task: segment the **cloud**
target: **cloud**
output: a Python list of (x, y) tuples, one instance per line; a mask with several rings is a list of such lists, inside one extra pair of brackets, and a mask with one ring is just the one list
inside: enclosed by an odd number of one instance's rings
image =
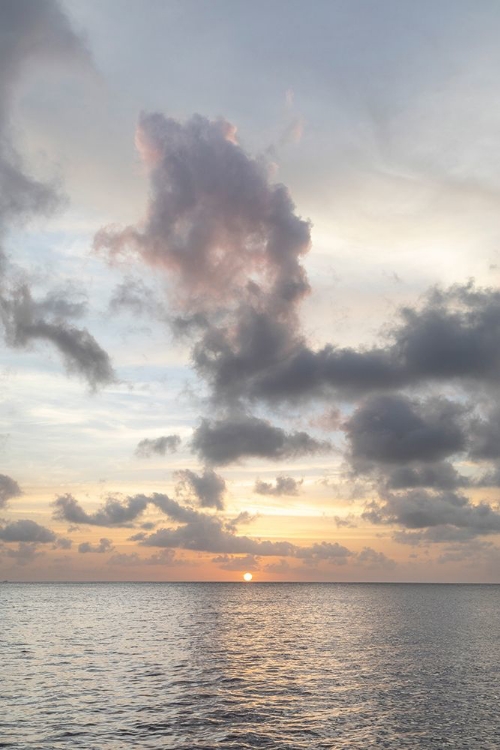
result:
[(145, 262), (170, 274), (174, 272), (185, 295), (181, 302), (187, 307), (194, 303), (198, 312), (203, 308), (211, 309), (226, 295), (233, 299), (236, 293), (247, 288), (249, 279), (256, 275), (274, 297), (277, 311), (308, 291), (308, 284), (298, 258), (309, 250), (310, 240), (309, 224), (294, 215), (294, 206), (284, 186), (270, 184), (265, 163), (248, 156), (236, 142), (234, 126), (221, 119), (213, 122), (197, 114), (184, 123), (156, 114), (141, 114), (136, 136), (138, 150), (150, 170), (151, 190), (146, 222), (140, 226), (130, 226), (122, 230), (104, 229), (96, 236), (95, 247), (111, 256), (131, 253)]
[(473, 504), (463, 495), (456, 492), (446, 491), (432, 493), (424, 490), (412, 490), (405, 493), (389, 495), (382, 503), (372, 502), (363, 513), (363, 518), (377, 524), (397, 524), (406, 529), (426, 529), (430, 527), (451, 527), (451, 532), (456, 538), (455, 529), (463, 538), (500, 532), (500, 513), (485, 503)]
[(7, 475), (0, 474), (0, 508), (4, 508), (10, 499), (21, 496), (23, 493), (17, 482)]
[(469, 486), (470, 482), (468, 478), (459, 474), (452, 464), (446, 461), (443, 461), (438, 463), (432, 464), (413, 466), (398, 466), (388, 472), (385, 479), (385, 487), (390, 490), (396, 490), (408, 488), (417, 488), (422, 487), (446, 490), (451, 490)]
[(93, 545), (89, 542), (84, 542), (78, 545), (78, 553), (100, 553), (98, 554), (106, 553), (114, 549), (112, 541), (106, 538), (101, 538), (98, 545)]
[(135, 455), (142, 458), (149, 458), (154, 454), (162, 455), (163, 457), (167, 453), (175, 453), (181, 444), (181, 438), (177, 435), (169, 435), (167, 436), (163, 436), (153, 439), (144, 439), (140, 441), (135, 451)]
[(365, 546), (357, 557), (357, 562), (368, 567), (384, 567), (391, 568), (395, 567), (395, 561), (389, 558), (382, 552), (378, 552), (371, 548)]
[[(0, 236), (4, 235), (13, 222), (54, 211), (60, 201), (54, 185), (39, 182), (30, 176), (11, 142), (10, 107), (14, 86), (26, 64), (41, 58), (61, 61), (89, 62), (89, 56), (81, 40), (72, 30), (58, 3), (52, 0), (20, 0), (14, 3), (2, 3), (0, 10)], [(0, 292), (0, 320), (4, 326), (6, 344), (13, 347), (24, 348), (32, 342), (41, 340), (51, 343), (62, 354), (68, 373), (84, 377), (92, 388), (112, 382), (115, 378), (109, 357), (86, 329), (75, 328), (65, 320), (83, 312), (82, 303), (63, 298), (60, 293), (52, 292), (45, 299), (38, 302), (34, 300), (27, 281), (11, 284), (7, 274), (8, 267), (3, 252), (0, 247), (0, 271), (3, 283)], [(27, 276), (18, 270), (17, 275)]]
[(66, 494), (57, 498), (53, 503), (54, 511), (54, 518), (76, 524), (81, 524), (101, 526), (119, 526), (129, 524), (144, 512), (149, 501), (141, 496), (128, 498), (126, 502), (122, 503), (112, 498), (108, 498), (103, 507), (92, 514), (87, 513), (72, 495)]
[(56, 534), (51, 530), (29, 519), (24, 519), (8, 523), (0, 528), (0, 540), (7, 542), (46, 543), (55, 542), (57, 538)]
[[(71, 317), (75, 315), (75, 302), (53, 295), (48, 306), (47, 299), (39, 303), (34, 300), (27, 285), (23, 284), (13, 290), (10, 297), (5, 296), (0, 302), (0, 318), (4, 326), (7, 344), (16, 348), (24, 348), (31, 342), (39, 340), (53, 344), (63, 357), (67, 372), (85, 378), (92, 389), (115, 381), (115, 376), (109, 356), (99, 345), (90, 333), (85, 329), (76, 328), (60, 318), (63, 311)], [(54, 313), (50, 319), (46, 317), (49, 312)]]
[(81, 524), (108, 526), (127, 526), (134, 520), (150, 505), (160, 510), (178, 526), (169, 528), (159, 528), (149, 534), (143, 530), (132, 535), (129, 540), (137, 542), (142, 546), (164, 549), (177, 548), (226, 555), (247, 555), (307, 558), (316, 562), (323, 561), (337, 562), (353, 553), (338, 543), (327, 543), (315, 544), (311, 547), (300, 547), (288, 541), (272, 541), (255, 539), (237, 534), (237, 523), (249, 523), (253, 518), (247, 513), (240, 514), (236, 519), (227, 521), (220, 516), (204, 512), (182, 505), (162, 493), (154, 493), (150, 496), (137, 495), (120, 502), (110, 499), (93, 514), (88, 514), (70, 494), (55, 499), (55, 518)]
[(211, 421), (204, 419), (194, 433), (192, 443), (193, 449), (205, 462), (216, 465), (226, 465), (241, 459), (250, 457), (282, 460), (304, 455), (309, 455), (330, 450), (331, 446), (326, 442), (316, 440), (304, 432), (287, 433), (283, 429), (273, 426), (266, 420), (244, 415), (225, 419)]
[(205, 468), (202, 474), (198, 474), (188, 469), (184, 470), (176, 471), (174, 475), (178, 481), (176, 489), (177, 493), (181, 495), (187, 495), (191, 499), (193, 493), (199, 507), (213, 508), (220, 510), (224, 510), (224, 496), (226, 492), (226, 484), (224, 479), (209, 468)]
[(113, 566), (136, 567), (142, 565), (171, 567), (174, 566), (189, 565), (190, 561), (176, 557), (174, 549), (163, 549), (158, 552), (144, 558), (140, 557), (137, 553), (117, 553), (113, 555), (108, 559), (107, 563)]
[(336, 542), (323, 542), (316, 543), (308, 547), (298, 547), (295, 552), (295, 556), (301, 559), (309, 565), (316, 565), (323, 561), (338, 564), (346, 564), (347, 558), (351, 557), (354, 553), (344, 546)]
[(441, 398), (433, 398), (424, 402), (399, 395), (376, 395), (368, 398), (358, 407), (352, 416), (345, 424), (344, 429), (350, 444), (349, 457), (354, 467), (359, 468), (380, 464), (397, 464), (415, 461), (426, 462), (434, 462), (465, 450), (466, 440), (463, 426), (460, 421), (464, 411), (463, 406)]
[(354, 514), (349, 514), (342, 517), (337, 515), (333, 517), (337, 528), (357, 528), (357, 518)]
[(260, 566), (259, 558), (254, 555), (237, 556), (223, 555), (219, 555), (211, 560), (211, 562), (217, 565), (221, 570), (235, 571), (239, 571), (243, 572), (247, 571), (258, 570)]
[(198, 517), (198, 512), (192, 509), (181, 505), (164, 494), (154, 493), (149, 496), (139, 494), (134, 496), (130, 496), (123, 501), (108, 497), (103, 506), (93, 513), (87, 513), (73, 496), (69, 494), (58, 497), (52, 504), (54, 511), (54, 519), (62, 520), (70, 523), (108, 527), (121, 526), (130, 526), (146, 509), (150, 505), (157, 508), (176, 521), (187, 522)]
[(16, 549), (9, 547), (0, 548), (0, 554), (5, 554), (8, 558), (13, 559), (15, 564), (21, 566), (28, 565), (33, 562), (37, 558), (43, 556), (45, 553), (39, 550), (38, 544), (35, 542), (19, 542)]
[(216, 350), (208, 360), (214, 370), (211, 377), (215, 387), (225, 372), (221, 387), (227, 391), (231, 374), (231, 395), (252, 400), (261, 399), (274, 403), (299, 399), (326, 398), (333, 392), (351, 398), (377, 391), (385, 391), (432, 382), (471, 384), (478, 381), (487, 385), (498, 383), (500, 368), (500, 292), (494, 289), (480, 289), (469, 284), (453, 286), (445, 290), (431, 289), (420, 306), (402, 308), (399, 312), (399, 319), (385, 335), (381, 345), (363, 349), (341, 348), (329, 343), (319, 350), (312, 350), (300, 336), (296, 336), (286, 352), (281, 347), (277, 361), (260, 359), (252, 368), (238, 370), (233, 364), (232, 371), (223, 363), (229, 359), (231, 352), (219, 355)]
[(500, 459), (500, 409), (496, 405), (490, 412), (485, 420), (477, 418), (471, 421), (470, 430), (470, 449), (469, 451), (471, 458), (479, 461)]
[(10, 109), (15, 85), (27, 64), (42, 58), (50, 60), (88, 60), (88, 55), (80, 39), (72, 30), (58, 3), (53, 0), (38, 0), (34, 2), (27, 0), (18, 0), (14, 2), (3, 2), (0, 7), (0, 227), (5, 228), (6, 222), (53, 210), (59, 201), (54, 186), (35, 181), (26, 171), (23, 164), (10, 139), (11, 131), (9, 119)]
[(254, 492), (261, 495), (282, 496), (298, 496), (300, 488), (303, 483), (303, 479), (297, 480), (290, 476), (278, 475), (276, 479), (275, 485), (261, 480), (257, 479), (254, 486)]
[(198, 373), (211, 384), (213, 397), (223, 404), (239, 398), (239, 383), (245, 383), (252, 374), (276, 364), (302, 341), (298, 331), (297, 306), (310, 289), (301, 259), (310, 249), (310, 224), (296, 215), (294, 205), (285, 186), (271, 183), (266, 160), (249, 156), (236, 141), (235, 128), (224, 120), (211, 121), (197, 114), (183, 123), (157, 113), (141, 115), (136, 136), (137, 148), (150, 171), (150, 196), (146, 222), (119, 230), (106, 227), (95, 236), (95, 248), (112, 259), (118, 256), (131, 256), (163, 272), (171, 287), (171, 307), (179, 312), (171, 321), (175, 332), (183, 331), (194, 337), (193, 360)]

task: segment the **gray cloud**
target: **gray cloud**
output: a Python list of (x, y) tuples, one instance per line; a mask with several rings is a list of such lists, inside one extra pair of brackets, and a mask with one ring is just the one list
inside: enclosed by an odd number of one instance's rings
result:
[(22, 491), (17, 482), (7, 475), (0, 474), (0, 508), (4, 508), (10, 499), (17, 497), (22, 495)]
[(425, 529), (432, 527), (451, 527), (451, 533), (456, 540), (456, 529), (463, 538), (474, 536), (500, 532), (500, 513), (485, 503), (473, 504), (464, 496), (453, 491), (433, 493), (423, 490), (413, 490), (405, 493), (389, 495), (382, 503), (373, 502), (369, 505), (363, 515), (365, 519), (377, 524), (396, 524), (410, 530)]
[(370, 547), (364, 547), (357, 557), (357, 562), (368, 567), (382, 567), (391, 568), (395, 567), (395, 562), (389, 558), (382, 552), (378, 552)]
[(495, 406), (484, 420), (477, 418), (472, 421), (470, 427), (470, 456), (476, 460), (496, 460), (500, 459), (500, 409)]
[(29, 519), (24, 519), (8, 523), (4, 526), (0, 528), (0, 540), (7, 542), (46, 543), (55, 542), (57, 538), (56, 534), (51, 530)]
[[(326, 397), (333, 391), (348, 397), (354, 397), (374, 391), (384, 391), (429, 382), (498, 383), (500, 368), (500, 292), (493, 289), (477, 289), (469, 285), (455, 286), (443, 291), (432, 289), (420, 307), (401, 308), (399, 320), (386, 335), (382, 345), (367, 349), (339, 348), (330, 344), (314, 352), (296, 332), (293, 338), (284, 330), (271, 336), (272, 322), (258, 322), (279, 353), (275, 360), (258, 355), (249, 366), (241, 346), (228, 343), (226, 339), (206, 336), (194, 358), (199, 370), (210, 382), (221, 399), (229, 394), (233, 398), (263, 399), (271, 402)], [(246, 326), (252, 328), (251, 318), (247, 316)]]
[(338, 564), (346, 564), (347, 558), (352, 557), (354, 553), (344, 546), (336, 542), (322, 542), (316, 543), (308, 547), (297, 547), (294, 556), (301, 559), (309, 565), (315, 565), (322, 561)]
[(252, 517), (244, 513), (237, 518), (227, 522), (220, 516), (199, 511), (182, 505), (163, 494), (154, 493), (150, 496), (140, 495), (127, 498), (123, 503), (110, 499), (93, 514), (88, 514), (71, 495), (62, 496), (54, 502), (56, 518), (81, 524), (108, 526), (126, 525), (136, 518), (150, 505), (159, 509), (171, 520), (179, 525), (172, 528), (160, 528), (149, 534), (143, 530), (132, 535), (129, 540), (137, 542), (142, 546), (155, 547), (162, 549), (179, 548), (225, 555), (250, 555), (306, 558), (316, 563), (322, 560), (333, 562), (340, 562), (352, 553), (340, 544), (325, 542), (308, 547), (299, 547), (287, 541), (272, 541), (255, 539), (237, 534), (237, 523), (248, 523)]
[(240, 572), (258, 570), (260, 566), (259, 558), (254, 555), (249, 554), (242, 556), (220, 555), (212, 559), (212, 563), (216, 564), (221, 570), (238, 571), (242, 571)]
[(109, 497), (104, 506), (92, 514), (86, 512), (72, 495), (67, 494), (57, 498), (53, 503), (54, 511), (54, 518), (75, 524), (81, 524), (101, 526), (119, 526), (129, 524), (144, 512), (149, 501), (141, 496), (128, 498), (124, 503)]
[(460, 421), (464, 411), (460, 405), (443, 399), (434, 398), (424, 402), (410, 399), (399, 395), (378, 395), (370, 397), (360, 405), (344, 426), (350, 445), (349, 457), (354, 467), (361, 468), (375, 464), (396, 464), (414, 461), (433, 462), (464, 450), (466, 445), (464, 428)]
[(303, 483), (303, 479), (297, 480), (290, 476), (278, 475), (275, 484), (270, 483), (257, 479), (254, 486), (254, 492), (261, 495), (282, 496), (297, 496)]
[(137, 446), (135, 453), (138, 457), (144, 458), (148, 458), (155, 454), (164, 456), (167, 452), (172, 453), (176, 452), (182, 442), (180, 436), (174, 434), (174, 435), (163, 436), (153, 439), (143, 439)]
[(181, 495), (187, 495), (190, 499), (194, 496), (199, 506), (209, 508), (214, 508), (218, 510), (223, 510), (224, 506), (224, 496), (226, 492), (226, 484), (224, 479), (209, 468), (205, 468), (202, 474), (198, 474), (188, 469), (175, 472), (175, 476), (178, 481), (176, 491)]
[[(0, 317), (4, 326), (7, 342), (11, 347), (24, 348), (31, 342), (39, 340), (53, 344), (63, 357), (68, 373), (82, 376), (93, 389), (115, 381), (115, 375), (108, 355), (86, 329), (78, 329), (60, 318), (63, 310), (72, 317), (77, 313), (79, 304), (52, 294), (50, 298), (38, 303), (33, 299), (29, 288), (24, 284), (14, 289), (10, 297), (4, 296), (0, 301)], [(46, 313), (53, 313), (52, 317), (47, 320)]]
[(0, 548), (0, 554), (4, 554), (9, 558), (13, 560), (15, 564), (21, 566), (28, 565), (33, 562), (36, 558), (43, 556), (45, 554), (43, 551), (39, 550), (38, 543), (34, 542), (19, 542), (17, 548), (7, 547)]
[[(176, 272), (178, 281), (189, 296), (182, 300), (184, 307), (195, 301), (197, 313), (203, 308), (211, 309), (226, 295), (232, 296), (248, 288), (248, 278), (255, 274), (273, 297), (276, 311), (284, 309), (309, 290), (299, 259), (310, 247), (309, 224), (295, 216), (293, 204), (284, 186), (270, 184), (265, 163), (248, 156), (236, 142), (234, 126), (224, 120), (210, 121), (196, 114), (184, 124), (157, 113), (141, 115), (136, 138), (140, 153), (151, 171), (151, 196), (145, 225), (122, 230), (104, 229), (96, 236), (95, 247), (112, 255), (132, 253), (153, 266)], [(253, 282), (254, 291), (260, 290), (259, 283)]]
[(98, 553), (100, 554), (109, 552), (114, 549), (112, 541), (106, 538), (102, 538), (99, 540), (99, 544), (93, 545), (89, 542), (84, 542), (78, 545), (78, 552), (83, 554), (88, 553)]
[(283, 429), (273, 426), (266, 420), (244, 415), (242, 416), (212, 421), (204, 420), (195, 431), (192, 442), (193, 450), (206, 462), (217, 465), (226, 465), (243, 458), (252, 457), (281, 460), (303, 455), (309, 455), (330, 450), (331, 446), (325, 442), (316, 440), (304, 432), (287, 433)]
[(410, 466), (398, 466), (390, 470), (387, 474), (384, 481), (385, 487), (390, 490), (396, 490), (408, 488), (417, 488), (422, 487), (446, 490), (451, 490), (469, 486), (470, 482), (467, 477), (460, 475), (451, 463), (445, 461), (433, 464)]
[(54, 510), (54, 518), (65, 521), (70, 523), (108, 527), (119, 526), (129, 526), (138, 518), (139, 518), (149, 505), (157, 508), (174, 520), (182, 522), (188, 522), (198, 517), (198, 512), (192, 509), (181, 505), (164, 494), (154, 493), (149, 496), (140, 494), (128, 497), (123, 502), (109, 497), (102, 507), (90, 514), (85, 511), (80, 504), (72, 495), (68, 494), (59, 497), (52, 503)]
[[(41, 183), (29, 176), (10, 139), (9, 107), (14, 85), (26, 64), (41, 57), (61, 61), (88, 61), (88, 55), (81, 41), (72, 30), (58, 3), (52, 0), (20, 0), (14, 3), (4, 2), (0, 7), (0, 235), (5, 233), (12, 222), (39, 214), (51, 212), (57, 205), (59, 200), (54, 186)], [(11, 346), (25, 348), (30, 342), (42, 340), (53, 344), (63, 357), (68, 372), (84, 377), (92, 388), (114, 381), (114, 376), (109, 357), (86, 330), (69, 325), (66, 320), (82, 313), (82, 304), (52, 291), (45, 299), (38, 302), (33, 299), (28, 283), (10, 285), (8, 279), (4, 277), (0, 297), (0, 319), (4, 326), (6, 343)], [(4, 276), (7, 266), (3, 253), (0, 249), (0, 266)]]
[(127, 567), (131, 566), (136, 567), (141, 565), (154, 566), (163, 566), (168, 567), (186, 565), (190, 565), (189, 561), (176, 557), (174, 549), (163, 549), (145, 558), (141, 558), (137, 553), (117, 553), (113, 555), (108, 559), (107, 564), (114, 566), (123, 566)]
[(53, 0), (16, 0), (16, 2), (3, 2), (0, 6), (0, 225), (13, 220), (52, 210), (58, 204), (58, 198), (53, 186), (36, 181), (27, 172), (10, 139), (9, 112), (15, 85), (26, 65), (39, 58), (65, 60), (82, 60), (88, 57), (81, 41), (71, 29), (58, 3)]

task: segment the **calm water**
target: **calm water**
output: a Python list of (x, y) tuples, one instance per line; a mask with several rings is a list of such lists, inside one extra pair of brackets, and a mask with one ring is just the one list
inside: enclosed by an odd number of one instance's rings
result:
[(0, 586), (0, 644), (1, 650), (0, 747), (31, 749), (78, 748), (105, 750), (128, 748), (272, 748), (295, 750), (306, 748), (500, 748), (500, 586), (283, 584), (6, 584)]

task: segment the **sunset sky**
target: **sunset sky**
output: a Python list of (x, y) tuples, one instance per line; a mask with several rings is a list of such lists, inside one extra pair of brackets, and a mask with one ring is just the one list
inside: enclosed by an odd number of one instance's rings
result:
[(0, 436), (0, 580), (238, 580), (251, 571), (255, 581), (436, 581), (499, 582), (500, 561), (500, 5), (496, 2), (358, 0), (245, 2), (184, 0), (0, 0), (0, 302), (2, 341)]

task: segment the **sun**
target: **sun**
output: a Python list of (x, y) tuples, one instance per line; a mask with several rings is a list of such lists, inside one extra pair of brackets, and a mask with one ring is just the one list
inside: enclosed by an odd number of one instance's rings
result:
[(247, 582), (249, 582), (252, 580), (253, 576), (251, 573), (248, 572), (243, 575), (243, 579)]

